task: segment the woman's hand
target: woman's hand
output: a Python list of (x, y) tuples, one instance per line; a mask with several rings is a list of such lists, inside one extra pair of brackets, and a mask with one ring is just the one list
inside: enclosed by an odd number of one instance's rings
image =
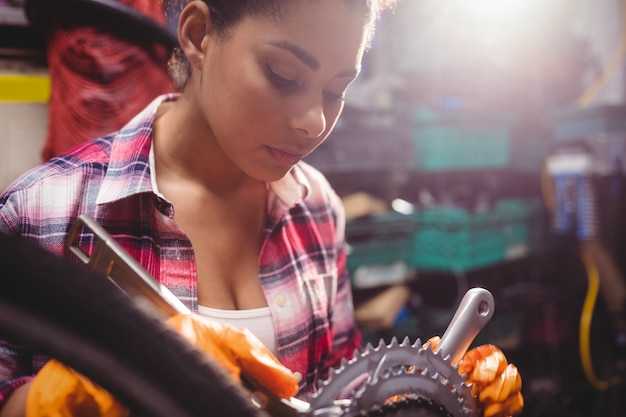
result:
[[(461, 375), (465, 374), (467, 383), (472, 385), (472, 394), (478, 397), (479, 406), (483, 409), (483, 417), (508, 417), (520, 414), (523, 408), (524, 400), (521, 391), (522, 382), (521, 377), (516, 366), (508, 362), (503, 352), (497, 347), (490, 344), (485, 344), (469, 350), (458, 363), (458, 373)], [(426, 342), (425, 346), (430, 345), (434, 351), (440, 340), (437, 335)]]
[(253, 379), (266, 389), (281, 398), (287, 398), (295, 396), (298, 390), (298, 383), (292, 372), (281, 364), (262, 342), (247, 329), (234, 327), (226, 324), (206, 319), (198, 315), (181, 314), (172, 317), (166, 321), (193, 344), (201, 349), (225, 368), (234, 379), (239, 381), (242, 373)]
[(27, 394), (26, 405), (26, 417), (52, 417), (65, 416), (86, 417), (90, 416), (125, 417), (129, 416), (129, 410), (115, 399), (111, 394), (79, 373), (56, 360), (52, 359), (46, 363), (33, 380)]
[[(239, 382), (241, 373), (254, 379), (268, 390), (279, 397), (286, 398), (294, 396), (298, 390), (297, 381), (291, 371), (282, 365), (274, 356), (251, 332), (222, 323), (210, 321), (194, 314), (181, 314), (171, 318), (166, 322), (197, 347), (222, 366), (230, 376)], [(56, 417), (60, 416), (89, 417), (127, 417), (130, 411), (105, 390), (81, 374), (55, 360), (50, 360), (40, 371), (30, 384), (26, 399), (26, 417)]]
[(521, 390), (522, 382), (521, 377), (516, 366), (508, 363), (504, 353), (494, 345), (486, 344), (477, 347), (468, 351), (460, 361), (458, 370), (459, 374), (465, 374), (467, 382), (473, 384), (472, 393), (478, 396), (479, 403), (483, 409), (483, 417), (504, 417), (517, 415), (522, 411), (524, 402)]

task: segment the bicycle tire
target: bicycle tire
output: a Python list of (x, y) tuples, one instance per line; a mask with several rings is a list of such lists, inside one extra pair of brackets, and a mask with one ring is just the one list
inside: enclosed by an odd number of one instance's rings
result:
[(24, 6), (25, 14), (30, 26), (37, 30), (42, 31), (46, 24), (47, 19), (54, 16), (83, 25), (90, 24), (96, 27), (106, 28), (106, 30), (128, 41), (137, 43), (146, 47), (154, 42), (161, 44), (170, 52), (179, 45), (177, 34), (166, 26), (146, 16), (129, 6), (114, 0), (26, 0)]
[(267, 417), (267, 413), (252, 404), (250, 396), (204, 353), (189, 343), (174, 330), (129, 298), (104, 276), (90, 272), (66, 259), (49, 253), (28, 240), (0, 235), (0, 335), (3, 339), (26, 346), (34, 351), (51, 356), (80, 372), (112, 393), (135, 414), (154, 417), (185, 417), (210, 416)]

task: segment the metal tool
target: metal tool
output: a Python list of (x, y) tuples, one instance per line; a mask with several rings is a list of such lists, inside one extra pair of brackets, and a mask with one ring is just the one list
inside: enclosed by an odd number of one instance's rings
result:
[[(92, 271), (106, 276), (124, 292), (134, 299), (143, 307), (149, 309), (155, 314), (163, 315), (169, 317), (179, 313), (187, 313), (191, 311), (164, 286), (158, 282), (117, 242), (111, 236), (102, 226), (88, 216), (80, 215), (73, 224), (66, 240), (66, 244), (69, 250), (77, 259), (81, 261)], [(83, 230), (91, 232), (96, 240), (93, 252), (90, 256), (79, 245), (79, 239)]]
[[(407, 337), (401, 343), (395, 338), (388, 345), (381, 339), (377, 347), (368, 344), (362, 351), (356, 351), (352, 360), (343, 360), (338, 368), (330, 370), (328, 378), (319, 383), (316, 392), (308, 395), (306, 400), (278, 398), (247, 376), (242, 374), (242, 379), (251, 392), (251, 401), (274, 417), (369, 417), (373, 416), (396, 417), (475, 417), (477, 413), (477, 402), (463, 376), (458, 374), (458, 363), (476, 336), (494, 314), (494, 300), (490, 292), (482, 288), (472, 288), (464, 296), (452, 320), (435, 350), (417, 340), (412, 344)], [(161, 285), (96, 222), (87, 216), (81, 215), (74, 224), (67, 239), (67, 246), (72, 253), (93, 271), (104, 274), (123, 291), (156, 313), (169, 317), (175, 314), (191, 312), (168, 289)], [(84, 229), (93, 234), (97, 241), (91, 257), (79, 247), (79, 236)]]
[[(157, 281), (100, 225), (87, 215), (80, 215), (73, 224), (66, 240), (66, 245), (70, 252), (90, 270), (105, 276), (147, 312), (165, 319), (177, 314), (191, 314), (190, 310), (164, 286)], [(246, 375), (242, 375), (242, 380), (251, 392), (251, 401), (260, 408), (265, 409), (274, 417), (302, 415), (310, 409), (309, 404), (295, 398), (287, 399), (282, 399), (275, 396)], [(91, 255), (87, 254), (80, 246), (80, 237), (83, 232), (92, 233), (96, 242)]]

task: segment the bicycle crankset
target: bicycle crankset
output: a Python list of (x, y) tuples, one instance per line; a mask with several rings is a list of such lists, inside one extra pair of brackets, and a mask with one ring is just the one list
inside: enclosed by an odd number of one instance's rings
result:
[[(343, 360), (338, 368), (330, 370), (329, 377), (319, 383), (317, 391), (307, 396), (306, 401), (277, 399), (268, 395), (264, 404), (267, 411), (274, 417), (472, 417), (478, 416), (477, 399), (471, 395), (471, 387), (466, 384), (464, 375), (458, 375), (458, 363), (480, 330), (487, 324), (494, 312), (493, 298), (490, 292), (481, 288), (473, 288), (466, 293), (436, 349), (432, 349), (428, 343), (424, 344), (418, 339), (412, 344), (407, 337), (401, 342), (394, 338), (388, 345), (382, 339), (376, 347), (369, 344), (361, 351), (356, 351), (352, 360)], [(253, 386), (257, 393), (266, 394), (261, 386)]]
[[(458, 363), (476, 336), (493, 316), (494, 302), (490, 292), (482, 288), (472, 288), (464, 296), (451, 322), (435, 350), (418, 339), (412, 344), (407, 337), (401, 342), (394, 338), (388, 345), (382, 339), (377, 346), (369, 344), (361, 351), (355, 351), (352, 360), (343, 360), (340, 366), (330, 370), (328, 378), (320, 382), (315, 393), (308, 394), (305, 400), (295, 399), (281, 399), (273, 396), (253, 381), (247, 380), (251, 389), (253, 402), (273, 417), (474, 417), (478, 416), (477, 399), (471, 395), (471, 387), (466, 384), (464, 375), (458, 375)], [(94, 270), (101, 270), (124, 291), (135, 298), (146, 299), (153, 308), (167, 315), (184, 309), (168, 290), (162, 287), (99, 226), (91, 219), (81, 216), (70, 235), (68, 243), (71, 251)], [(74, 240), (80, 227), (89, 228), (102, 242), (90, 258), (76, 248)]]

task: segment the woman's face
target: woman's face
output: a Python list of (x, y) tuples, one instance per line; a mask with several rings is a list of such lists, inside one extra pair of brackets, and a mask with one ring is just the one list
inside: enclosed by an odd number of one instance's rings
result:
[(221, 40), (209, 34), (202, 42), (204, 57), (199, 83), (195, 83), (201, 110), (208, 123), (212, 138), (230, 161), (247, 175), (261, 181), (272, 181), (282, 178), (294, 164), (319, 146), (333, 128), (343, 108), (346, 89), (358, 74), (368, 32), (366, 17), (360, 9), (346, 6), (342, 0), (322, 0), (313, 2), (296, 2), (278, 21), (256, 16), (245, 18), (233, 28), (229, 36)]

